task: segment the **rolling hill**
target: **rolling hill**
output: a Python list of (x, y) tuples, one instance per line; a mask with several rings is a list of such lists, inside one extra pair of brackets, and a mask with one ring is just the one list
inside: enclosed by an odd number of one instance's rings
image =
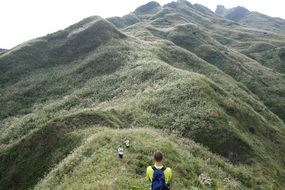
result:
[[(248, 11), (238, 8), (227, 10), (221, 6), (216, 13), (201, 5), (179, 0), (162, 6), (156, 2), (150, 2), (139, 7), (129, 14), (122, 17), (102, 18), (98, 16), (91, 16), (67, 28), (27, 42), (0, 54), (0, 189), (146, 189), (150, 186), (144, 177), (146, 167), (152, 163), (152, 153), (159, 148), (166, 156), (166, 164), (172, 167), (175, 175), (173, 189), (279, 189), (285, 186), (285, 87), (284, 64), (285, 30), (281, 27), (277, 29), (264, 22), (262, 28), (244, 21), (243, 14), (253, 14)], [(116, 150), (125, 135), (130, 137), (132, 146), (126, 153), (126, 157), (122, 162), (116, 158)], [(284, 24), (284, 20), (265, 16), (275, 21)], [(251, 17), (253, 24), (255, 17)]]

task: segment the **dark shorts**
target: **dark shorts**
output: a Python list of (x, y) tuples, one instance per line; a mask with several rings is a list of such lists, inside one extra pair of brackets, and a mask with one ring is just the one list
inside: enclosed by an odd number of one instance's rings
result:
[(123, 156), (124, 155), (119, 154), (119, 158), (121, 158), (122, 160)]
[(170, 190), (170, 185), (166, 184), (168, 186), (164, 189), (166, 190)]
[(162, 190), (170, 190), (170, 185), (166, 184), (166, 188), (165, 186)]

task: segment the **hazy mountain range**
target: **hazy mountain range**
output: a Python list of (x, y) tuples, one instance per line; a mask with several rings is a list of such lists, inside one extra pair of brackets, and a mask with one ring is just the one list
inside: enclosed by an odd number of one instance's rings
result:
[[(165, 164), (174, 169), (173, 189), (283, 189), (285, 182), (285, 20), (271, 17), (239, 7), (227, 9), (219, 5), (215, 13), (206, 7), (183, 0), (179, 0), (162, 6), (154, 1), (139, 7), (128, 15), (104, 19), (98, 16), (91, 16), (67, 28), (19, 45), (12, 49), (0, 52), (0, 189), (123, 189), (147, 189), (151, 186), (145, 178), (146, 167), (152, 163), (152, 153), (159, 148), (165, 155)], [(125, 135), (131, 139), (131, 148), (127, 150), (124, 160), (117, 159), (116, 151)]]

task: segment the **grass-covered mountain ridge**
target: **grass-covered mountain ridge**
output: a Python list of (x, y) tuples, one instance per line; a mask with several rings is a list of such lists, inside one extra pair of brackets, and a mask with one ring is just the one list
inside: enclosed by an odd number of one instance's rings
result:
[[(224, 10), (222, 6), (217, 13), (201, 5), (180, 0), (162, 6), (155, 1), (139, 7), (128, 15), (104, 19), (98, 16), (91, 16), (63, 30), (24, 43), (12, 49), (0, 51), (0, 189), (148, 189), (150, 184), (145, 178), (146, 167), (153, 163), (152, 155), (155, 150), (161, 150), (165, 156), (165, 164), (173, 169), (174, 177), (172, 187), (177, 190), (189, 189), (282, 189), (285, 185), (285, 76), (285, 39), (284, 20), (265, 16), (238, 9)], [(124, 160), (117, 159), (116, 151), (124, 136), (131, 138), (131, 148), (127, 150)]]

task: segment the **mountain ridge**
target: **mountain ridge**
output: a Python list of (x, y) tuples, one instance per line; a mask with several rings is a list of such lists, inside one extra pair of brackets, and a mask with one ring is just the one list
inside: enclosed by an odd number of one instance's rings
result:
[[(243, 24), (250, 27), (256, 28), (260, 28), (266, 30), (273, 30), (276, 32), (284, 32), (285, 30), (285, 20), (281, 18), (268, 16), (264, 14), (257, 12), (253, 11), (250, 11), (244, 7), (238, 6), (233, 8), (227, 9), (222, 5), (217, 5), (217, 7), (215, 13), (230, 20)], [(266, 23), (265, 25), (263, 24)]]
[[(127, 15), (105, 19), (95, 16), (89, 17), (65, 29), (26, 43), (0, 56), (1, 85), (0, 94), (0, 188), (19, 189), (74, 188), (83, 185), (87, 188), (96, 183), (100, 188), (139, 189), (147, 189), (147, 183), (144, 179), (144, 170), (151, 161), (153, 147), (161, 148), (168, 158), (168, 162), (178, 176), (187, 176), (180, 182), (175, 180), (173, 186), (181, 189), (198, 188), (210, 189), (217, 188), (276, 189), (284, 186), (285, 127), (284, 120), (285, 95), (284, 76), (277, 64), (282, 62), (283, 55), (281, 50), (285, 43), (285, 34), (279, 31), (278, 35), (270, 31), (266, 34), (260, 29), (247, 27), (217, 15), (203, 7), (182, 0), (162, 6), (154, 2), (144, 5)], [(127, 174), (121, 177), (124, 183), (120, 183), (118, 176), (111, 180), (104, 169), (105, 162), (95, 155), (97, 149), (99, 154), (111, 162), (117, 163), (115, 152), (123, 135), (129, 135), (134, 146), (124, 164), (125, 169), (115, 166)], [(280, 60), (269, 67), (267, 63), (259, 63), (267, 54), (260, 53), (258, 43), (269, 44), (263, 48), (267, 51), (274, 51), (277, 46), (281, 52), (276, 52)], [(98, 175), (83, 169), (87, 165), (102, 171), (103, 180), (98, 179)], [(158, 141), (152, 142), (154, 134), (159, 134), (159, 139), (167, 138), (164, 142), (169, 145), (170, 150)], [(193, 156), (183, 154), (178, 145), (188, 147)], [(209, 185), (199, 178), (203, 173), (213, 182)], [(182, 158), (191, 160), (186, 164), (182, 164)], [(192, 146), (189, 140), (199, 144)], [(90, 178), (96, 179), (92, 184)], [(144, 137), (150, 140), (144, 142)], [(176, 139), (174, 144), (169, 143)]]

